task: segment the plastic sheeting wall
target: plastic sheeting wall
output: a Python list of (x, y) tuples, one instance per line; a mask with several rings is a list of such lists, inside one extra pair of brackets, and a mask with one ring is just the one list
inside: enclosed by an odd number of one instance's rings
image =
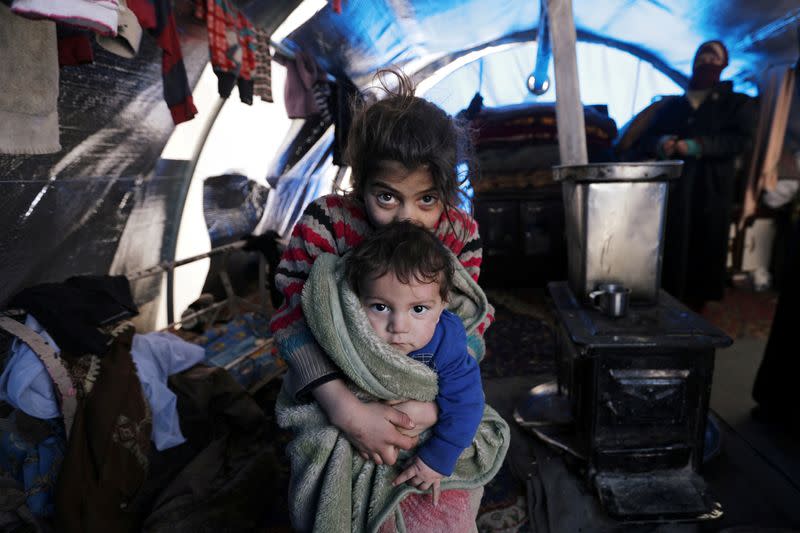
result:
[(332, 148), (333, 138), (333, 129), (317, 121), (313, 122), (309, 120), (292, 140), (291, 144), (282, 149), (283, 156), (274, 163), (276, 169), (283, 169), (272, 174), (281, 176), (268, 196), (263, 217), (255, 232), (261, 234), (268, 230), (274, 230), (282, 237), (288, 237), (295, 224), (308, 204), (318, 197), (331, 192), (338, 167), (333, 164)]
[[(129, 60), (117, 57), (95, 46), (95, 64), (62, 68), (60, 72), (59, 118), (62, 150), (55, 154), (32, 156), (0, 155), (0, 255), (0, 306), (21, 288), (45, 281), (60, 281), (71, 275), (130, 271), (126, 266), (148, 260), (155, 264), (161, 259), (163, 237), (175, 220), (175, 203), (185, 178), (185, 163), (155, 165), (174, 126), (162, 95), (161, 51), (149, 35), (144, 35), (138, 57)], [(184, 23), (181, 36), (184, 59), (191, 86), (195, 83), (209, 58), (204, 26)], [(135, 295), (140, 302), (155, 292), (145, 283), (137, 286), (145, 291)], [(160, 284), (160, 280), (151, 280), (148, 285)]]

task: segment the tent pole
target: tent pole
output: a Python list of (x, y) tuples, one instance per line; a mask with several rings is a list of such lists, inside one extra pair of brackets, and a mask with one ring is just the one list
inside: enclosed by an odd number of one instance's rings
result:
[(554, 64), (556, 85), (556, 114), (561, 165), (574, 165), (588, 163), (583, 105), (580, 96), (576, 54), (576, 33), (573, 16), (572, 0), (540, 0), (547, 3), (547, 13)]

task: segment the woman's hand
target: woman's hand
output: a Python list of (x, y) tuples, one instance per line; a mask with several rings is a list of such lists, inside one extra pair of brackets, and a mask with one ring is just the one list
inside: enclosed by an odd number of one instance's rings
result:
[(358, 451), (362, 457), (379, 465), (383, 464), (392, 465), (397, 459), (398, 449), (409, 450), (417, 444), (416, 437), (405, 435), (399, 430), (410, 431), (415, 427), (409, 415), (388, 405), (379, 402), (363, 403), (349, 390), (343, 381), (337, 379), (316, 387), (312, 393), (332, 423), (345, 434), (345, 436)]
[(417, 456), (409, 466), (393, 481), (393, 486), (397, 486), (405, 482), (412, 486), (422, 490), (431, 490), (432, 494), (434, 507), (437, 506), (440, 493), (440, 481), (445, 477), (428, 466)]
[(414, 429), (406, 429), (398, 426), (398, 430), (405, 435), (415, 437), (424, 431), (435, 425), (438, 419), (438, 405), (434, 402), (423, 402), (412, 400), (406, 400), (404, 401), (396, 400), (387, 402), (386, 404), (408, 415), (414, 426)]
[(658, 151), (665, 159), (671, 157), (675, 153), (676, 149), (677, 137), (673, 135), (665, 135), (660, 138), (658, 144)]

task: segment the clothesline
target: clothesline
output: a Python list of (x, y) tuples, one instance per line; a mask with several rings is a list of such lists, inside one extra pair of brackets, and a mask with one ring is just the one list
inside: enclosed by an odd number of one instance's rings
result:
[(165, 261), (151, 267), (145, 268), (126, 275), (129, 281), (134, 281), (165, 272), (183, 265), (191, 263), (201, 259), (207, 258), (245, 247), (246, 241), (241, 240), (221, 246), (212, 249), (205, 253), (173, 261)]
[[(234, 315), (241, 306), (266, 313), (268, 308), (266, 286), (266, 262), (263, 254), (259, 254), (259, 298), (261, 305), (253, 304), (235, 294), (230, 277), (224, 268), (219, 274), (226, 294), (226, 299), (204, 308), (190, 313), (175, 321), (170, 311), (172, 304), (172, 299), (168, 296), (167, 302), (168, 306), (168, 327), (174, 326), (185, 321), (214, 312), (213, 317), (223, 306), (228, 306)], [(126, 275), (129, 282), (164, 273), (168, 273), (181, 266), (203, 259), (227, 253), (243, 248), (246, 244), (247, 240), (240, 240), (228, 244), (216, 247), (205, 253), (199, 254), (175, 261), (165, 261), (158, 264)]]

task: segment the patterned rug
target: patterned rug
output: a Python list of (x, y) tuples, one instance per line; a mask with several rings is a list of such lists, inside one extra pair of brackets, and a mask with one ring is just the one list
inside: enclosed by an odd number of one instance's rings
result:
[(513, 533), (530, 530), (530, 522), (527, 507), (527, 499), (524, 485), (512, 475), (511, 469), (506, 461), (492, 481), (485, 486), (484, 493), (476, 523), (480, 533)]
[(757, 292), (749, 289), (731, 287), (726, 289), (724, 297), (722, 301), (707, 303), (702, 313), (703, 317), (735, 339), (745, 337), (763, 339), (768, 337), (777, 301), (777, 293), (770, 291)]
[(487, 350), (485, 358), (481, 363), (481, 374), (484, 379), (497, 378), (554, 372), (555, 336), (551, 316), (545, 307), (544, 300), (539, 304), (534, 300), (526, 300), (504, 293), (493, 291), (488, 294), (489, 300), (495, 308), (495, 321), (488, 329), (485, 337)]

